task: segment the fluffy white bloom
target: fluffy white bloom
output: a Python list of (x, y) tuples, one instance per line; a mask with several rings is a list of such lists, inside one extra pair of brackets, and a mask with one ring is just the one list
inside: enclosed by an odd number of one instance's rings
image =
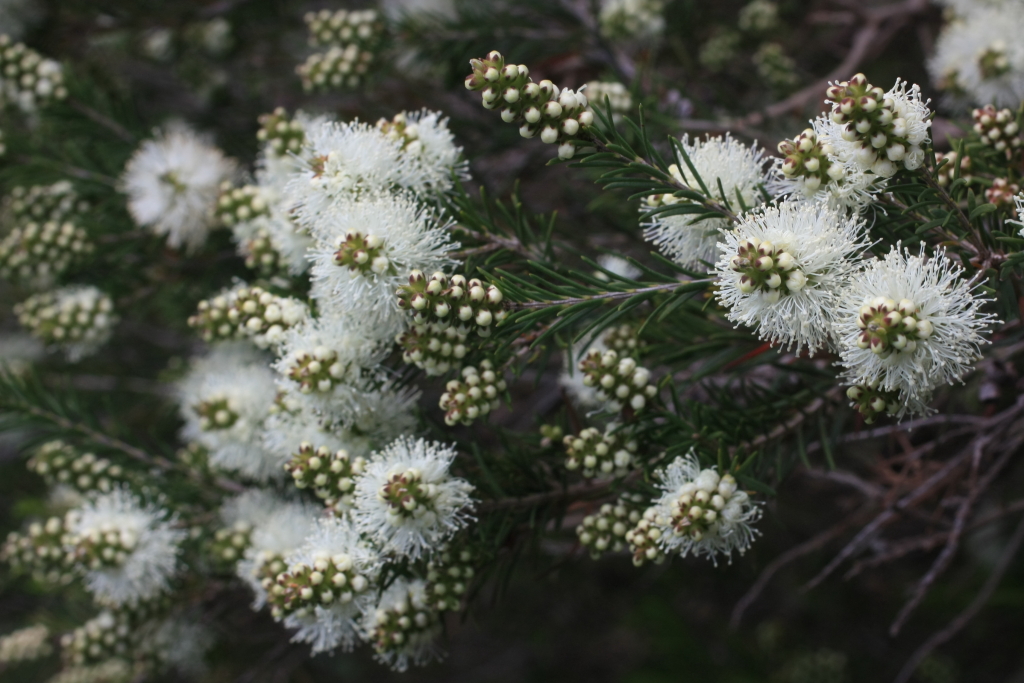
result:
[(206, 241), (222, 182), (230, 180), (236, 171), (236, 163), (193, 131), (183, 126), (172, 126), (157, 132), (155, 138), (144, 142), (128, 162), (121, 180), (121, 191), (128, 195), (128, 208), (137, 224), (161, 235), (166, 235), (168, 243), (173, 248), (197, 249)]
[(799, 174), (788, 176), (781, 171), (786, 158), (775, 158), (765, 190), (773, 196), (801, 202), (827, 202), (831, 208), (860, 212), (871, 200), (873, 195), (884, 189), (887, 180), (861, 168), (855, 161), (853, 155), (854, 147), (842, 138), (842, 125), (835, 123), (827, 113), (811, 121), (811, 128), (795, 141), (799, 143), (804, 136), (820, 144), (820, 153), (829, 164), (822, 183), (821, 175)]
[(308, 410), (303, 410), (300, 405), (294, 412), (281, 411), (267, 419), (262, 435), (264, 447), (278, 457), (286, 459), (295, 453), (301, 443), (308, 442), (317, 447), (323, 446), (332, 451), (346, 450), (354, 457), (366, 457), (371, 451), (370, 440), (364, 433), (334, 427), (324, 423), (324, 418)]
[(605, 403), (598, 395), (596, 386), (589, 386), (584, 383), (585, 373), (577, 367), (580, 360), (586, 357), (590, 351), (597, 351), (603, 354), (608, 349), (603, 340), (603, 335), (599, 335), (586, 347), (581, 343), (574, 344), (567, 352), (562, 370), (559, 377), (559, 384), (579, 407), (588, 410), (593, 410), (599, 408)]
[(283, 459), (265, 449), (260, 438), (260, 431), (273, 406), (277, 394), (276, 375), (269, 367), (268, 359), (245, 342), (219, 343), (208, 355), (194, 361), (187, 375), (178, 383), (177, 390), (181, 415), (185, 422), (182, 432), (182, 439), (199, 443), (210, 451), (210, 464), (216, 467), (237, 472), (258, 481), (282, 474)]
[(375, 659), (399, 672), (405, 672), (410, 664), (421, 666), (443, 658), (443, 653), (436, 643), (441, 633), (441, 627), (437, 612), (430, 605), (425, 581), (418, 579), (397, 578), (382, 594), (375, 607), (367, 612), (362, 622), (362, 629), (375, 648)]
[(721, 256), (715, 268), (720, 281), (717, 297), (728, 310), (727, 317), (732, 321), (757, 328), (761, 339), (801, 351), (804, 347), (812, 353), (827, 344), (842, 289), (859, 266), (860, 254), (866, 247), (863, 224), (859, 219), (836, 212), (825, 204), (804, 204), (784, 203), (777, 207), (767, 207), (759, 214), (748, 214), (735, 230), (723, 232), (723, 241), (718, 244)]
[(997, 319), (991, 314), (980, 312), (986, 300), (975, 292), (979, 282), (962, 279), (963, 269), (956, 265), (940, 249), (930, 258), (925, 257), (924, 244), (916, 257), (897, 244), (884, 258), (873, 261), (854, 277), (840, 297), (834, 332), (845, 374), (850, 383), (876, 386), (885, 391), (899, 391), (907, 397), (922, 396), (938, 385), (960, 379), (980, 356), (980, 346), (988, 341), (981, 334)]
[(318, 244), (311, 252), (313, 288), (312, 294), (322, 308), (357, 314), (383, 338), (392, 338), (403, 330), (408, 322), (408, 313), (400, 308), (395, 293), (400, 286), (408, 283), (409, 274), (414, 268), (428, 273), (440, 270), (454, 262), (445, 255), (458, 244), (450, 242), (450, 223), (429, 208), (420, 206), (410, 194), (379, 194), (354, 201), (335, 204), (321, 214), (311, 227)]
[(73, 552), (85, 574), (85, 585), (98, 601), (113, 605), (129, 605), (155, 597), (166, 590), (176, 570), (179, 545), (188, 534), (185, 530), (172, 528), (172, 520), (166, 511), (153, 505), (144, 505), (127, 489), (115, 489), (88, 502), (81, 508), (68, 513), (65, 522)]
[(196, 619), (199, 615), (194, 614), (189, 616), (175, 616), (159, 621), (150, 622), (143, 626), (138, 636), (136, 656), (142, 655), (156, 661), (160, 669), (172, 669), (190, 680), (200, 680), (208, 670), (203, 658), (214, 644), (214, 634)]
[(355, 508), (352, 512), (353, 520), (359, 531), (380, 545), (383, 551), (415, 559), (437, 548), (471, 520), (470, 512), (472, 485), (462, 479), (451, 476), (448, 470), (456, 455), (454, 447), (403, 435), (377, 454), (370, 460), (355, 486)]
[(340, 647), (347, 651), (352, 649), (358, 637), (358, 620), (362, 613), (373, 604), (381, 561), (379, 555), (366, 543), (348, 520), (336, 518), (321, 518), (299, 550), (288, 555), (286, 560), (289, 574), (306, 577), (312, 572), (319, 572), (324, 578), (322, 588), (332, 584), (326, 591), (311, 597), (319, 602), (289, 614), (284, 621), (285, 627), (297, 629), (292, 641), (310, 643), (313, 653), (324, 652)]
[(652, 506), (653, 525), (660, 530), (659, 544), (668, 553), (709, 557), (716, 565), (719, 555), (726, 555), (730, 562), (734, 551), (743, 554), (750, 546), (758, 532), (752, 525), (758, 521), (762, 514), (761, 508), (753, 503), (745, 492), (739, 490), (735, 480), (729, 473), (721, 477), (715, 468), (702, 469), (693, 449), (685, 456), (679, 457), (655, 475), (660, 479), (659, 487), (665, 492)]
[(403, 153), (409, 158), (419, 177), (417, 181), (423, 187), (428, 187), (437, 192), (446, 192), (453, 186), (453, 177), (468, 179), (468, 164), (460, 159), (463, 149), (456, 145), (454, 137), (448, 127), (448, 119), (440, 113), (424, 109), (416, 112), (400, 112), (391, 123), (384, 120), (378, 124), (389, 138), (399, 141), (403, 146)]
[[(762, 204), (759, 187), (765, 180), (763, 151), (735, 140), (728, 136), (690, 141), (687, 135), (680, 141), (695, 169), (715, 201), (726, 202), (738, 211), (737, 196), (741, 197), (748, 209)], [(720, 231), (729, 227), (728, 218), (714, 218), (698, 221), (690, 214), (656, 217), (645, 228), (644, 238), (653, 243), (666, 255), (685, 267), (697, 267), (703, 262), (713, 263), (717, 258), (716, 248)], [(700, 193), (700, 185), (685, 163), (670, 166), (671, 173), (679, 182)], [(660, 198), (660, 203), (667, 205), (688, 201), (667, 195)], [(719, 183), (725, 196), (720, 196)]]
[[(286, 569), (285, 557), (299, 548), (312, 530), (322, 509), (305, 502), (285, 500), (271, 493), (262, 491), (258, 493), (247, 493), (238, 499), (235, 509), (225, 510), (224, 515), (239, 514), (237, 519), (251, 524), (250, 543), (236, 569), (237, 574), (255, 593), (253, 608), (259, 610), (267, 603), (267, 587), (263, 580), (272, 580), (277, 574)], [(278, 571), (274, 571), (276, 562)]]
[(970, 10), (962, 13), (962, 18), (949, 22), (937, 38), (934, 54), (928, 62), (928, 68), (933, 81), (950, 92), (954, 99), (965, 95), (976, 105), (992, 104), (998, 107), (1016, 108), (1024, 96), (1024, 46), (1020, 39), (1024, 26), (1024, 3), (1014, 0), (1000, 3), (972, 3)]

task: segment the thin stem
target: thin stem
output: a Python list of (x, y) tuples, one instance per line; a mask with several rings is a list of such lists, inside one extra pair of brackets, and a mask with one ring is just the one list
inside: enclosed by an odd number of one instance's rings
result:
[(117, 122), (82, 102), (76, 98), (71, 97), (67, 99), (67, 103), (73, 108), (80, 113), (111, 131), (125, 142), (135, 144), (136, 138), (129, 130)]
[(584, 297), (542, 302), (538, 301), (513, 304), (516, 310), (546, 308), (550, 307), (576, 304), (594, 300), (613, 300), (630, 298), (637, 295), (655, 291), (672, 290), (685, 285), (715, 282), (715, 277), (697, 280), (692, 280), (670, 283), (637, 289), (626, 290), (619, 292), (605, 292), (600, 294)]

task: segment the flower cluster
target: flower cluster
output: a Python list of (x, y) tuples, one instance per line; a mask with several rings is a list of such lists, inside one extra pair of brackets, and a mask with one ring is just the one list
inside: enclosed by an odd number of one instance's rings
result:
[(539, 135), (542, 141), (549, 144), (558, 144), (559, 158), (572, 159), (578, 146), (584, 144), (587, 128), (593, 124), (594, 114), (588, 108), (588, 97), (581, 91), (573, 91), (567, 88), (560, 90), (550, 80), (533, 83), (526, 65), (506, 64), (501, 54), (495, 51), (480, 59), (470, 60), (473, 72), (464, 82), (468, 90), (481, 91), (483, 106), (488, 109), (501, 108), (501, 118), (507, 123), (520, 123), (520, 134), (527, 139)]
[(50, 286), (74, 264), (93, 251), (94, 246), (83, 229), (70, 222), (49, 222), (41, 223), (29, 222), (15, 228), (0, 241), (0, 278), (39, 289)]
[(292, 153), (298, 153), (301, 149), (305, 139), (305, 127), (302, 121), (296, 118), (289, 119), (287, 112), (283, 107), (278, 107), (273, 112), (260, 115), (259, 119), (260, 129), (257, 133), (257, 139), (262, 143), (267, 152), (279, 157)]
[(266, 200), (262, 197), (260, 187), (252, 185), (247, 185), (240, 187), (233, 187), (229, 184), (222, 184), (215, 211), (216, 219), (225, 226), (230, 227), (243, 222), (250, 221), (260, 216), (269, 215), (269, 210)]
[(954, 151), (943, 153), (936, 153), (936, 165), (937, 167), (936, 178), (937, 183), (942, 187), (949, 187), (957, 176), (964, 179), (965, 182), (970, 182), (972, 178), (970, 173), (971, 165), (971, 158), (965, 155), (961, 157)]
[(82, 493), (99, 492), (108, 492), (117, 484), (124, 480), (125, 473), (121, 467), (104, 458), (98, 457), (92, 453), (80, 453), (72, 446), (56, 439), (41, 445), (27, 463), (28, 469), (40, 475), (51, 485), (60, 484), (67, 485)]
[(478, 558), (473, 551), (466, 547), (455, 548), (450, 545), (439, 550), (427, 565), (425, 590), (433, 604), (433, 608), (438, 611), (455, 611), (461, 608), (463, 597), (476, 573), (475, 565)]
[(408, 284), (400, 287), (397, 292), (399, 307), (411, 311), (414, 325), (454, 326), (460, 331), (466, 333), (474, 329), (482, 337), (490, 336), (492, 326), (505, 319), (507, 312), (503, 304), (504, 297), (501, 291), (493, 284), (485, 287), (484, 283), (474, 278), (467, 281), (465, 277), (457, 274), (450, 277), (440, 271), (434, 272), (429, 279), (420, 270), (415, 270), (409, 275)]
[(414, 324), (406, 331), (397, 335), (396, 340), (403, 351), (403, 361), (408, 364), (413, 364), (425, 371), (428, 376), (442, 375), (454, 368), (458, 368), (468, 352), (467, 342), (468, 334), (458, 327), (436, 322)]
[(0, 560), (9, 565), (15, 571), (29, 574), (38, 582), (57, 586), (70, 584), (77, 574), (72, 557), (65, 552), (66, 532), (64, 520), (59, 517), (51, 517), (44, 522), (34, 522), (28, 525), (26, 533), (10, 532), (0, 551)]
[(83, 286), (71, 286), (34, 295), (15, 306), (15, 312), (21, 325), (47, 345), (58, 348), (73, 362), (93, 353), (109, 339), (118, 319), (114, 313), (112, 300), (95, 287)]
[(585, 428), (577, 435), (566, 435), (563, 440), (567, 455), (565, 463), (566, 468), (571, 471), (581, 469), (583, 476), (589, 478), (600, 475), (605, 476), (622, 476), (633, 466), (638, 445), (635, 440), (625, 439), (610, 429), (603, 433), (595, 428)]
[(315, 448), (310, 442), (302, 442), (299, 446), (298, 450), (284, 466), (285, 470), (289, 472), (297, 488), (302, 489), (310, 489), (323, 501), (324, 505), (338, 512), (344, 512), (352, 507), (355, 478), (362, 474), (366, 466), (366, 461), (363, 457), (350, 455), (347, 450), (341, 449), (333, 451), (325, 446)]
[(604, 351), (592, 350), (578, 363), (578, 370), (582, 373), (584, 385), (595, 389), (600, 400), (606, 403), (609, 410), (621, 411), (628, 416), (641, 412), (657, 394), (657, 387), (650, 383), (650, 371), (640, 365), (632, 358), (627, 356), (620, 358), (618, 353), (613, 350)]
[(189, 326), (197, 330), (204, 341), (208, 342), (246, 338), (251, 338), (255, 344), (263, 349), (283, 343), (285, 331), (307, 319), (309, 315), (308, 307), (299, 300), (289, 297), (278, 296), (259, 287), (241, 284), (211, 299), (200, 301), (196, 313), (188, 319)]
[(398, 671), (406, 671), (410, 663), (422, 666), (441, 657), (434, 643), (441, 630), (439, 613), (430, 603), (426, 583), (421, 580), (409, 581), (399, 578), (383, 593), (377, 606), (365, 616), (362, 626), (374, 648), (376, 658)]
[(383, 37), (384, 27), (374, 10), (338, 11), (322, 10), (316, 13), (310, 12), (305, 18), (309, 31), (309, 42), (312, 47), (329, 47), (325, 52), (312, 54), (297, 70), (306, 91), (356, 87), (367, 73)]
[(491, 361), (485, 359), (479, 362), (479, 367), (469, 366), (462, 368), (461, 379), (453, 379), (446, 384), (445, 391), (440, 398), (439, 405), (445, 412), (445, 423), (450, 426), (461, 424), (468, 425), (478, 418), (483, 417), (499, 406), (500, 402), (499, 395), (505, 391), (507, 386), (500, 369), (496, 371)]
[(43, 223), (52, 222), (57, 223), (74, 222), (76, 216), (83, 214), (89, 209), (89, 203), (79, 197), (70, 181), (59, 181), (49, 185), (15, 186), (4, 200), (3, 212), (16, 227), (30, 222)]
[[(586, 515), (576, 529), (576, 533), (581, 545), (588, 549), (592, 558), (597, 559), (605, 552), (623, 552), (626, 548), (627, 543), (626, 534), (635, 529), (641, 520), (644, 508), (642, 504), (643, 498), (638, 494), (624, 494), (613, 503), (604, 503), (597, 512)], [(638, 538), (635, 532), (632, 537)]]
[(973, 128), (984, 144), (991, 146), (997, 151), (1006, 151), (1008, 154), (1022, 145), (1022, 139), (1016, 115), (1010, 110), (1005, 108), (997, 111), (993, 105), (989, 104), (984, 107), (974, 109), (972, 115), (974, 122)]
[(0, 106), (12, 105), (29, 114), (50, 102), (65, 99), (67, 95), (62, 68), (60, 64), (54, 60), (43, 58), (40, 54), (21, 43), (13, 43), (7, 35), (0, 35)]

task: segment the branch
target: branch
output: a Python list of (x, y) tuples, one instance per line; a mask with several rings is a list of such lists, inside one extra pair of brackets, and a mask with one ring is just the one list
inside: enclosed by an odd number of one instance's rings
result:
[(715, 282), (715, 277), (697, 280), (689, 280), (618, 292), (607, 292), (591, 296), (543, 302), (537, 301), (526, 302), (513, 304), (513, 310), (547, 308), (557, 306), (578, 304), (594, 300), (613, 300), (630, 298), (637, 295), (656, 291), (673, 290), (685, 285)]
[(123, 141), (132, 144), (136, 144), (136, 137), (126, 128), (112, 119), (73, 97), (70, 97), (65, 101), (74, 109), (88, 118), (108, 129)]
[(543, 492), (516, 498), (508, 498), (483, 502), (476, 507), (477, 512), (488, 512), (505, 509), (529, 508), (563, 500), (572, 500), (602, 496), (606, 494), (617, 485), (625, 485), (638, 479), (642, 474), (642, 470), (635, 470), (621, 479), (611, 479), (596, 483), (589, 481), (582, 482), (559, 490)]

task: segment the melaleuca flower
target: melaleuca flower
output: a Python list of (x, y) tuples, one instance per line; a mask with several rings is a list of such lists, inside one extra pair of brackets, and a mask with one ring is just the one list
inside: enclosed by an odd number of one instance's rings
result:
[(203, 245), (214, 220), (214, 211), (222, 183), (231, 179), (236, 171), (235, 163), (193, 131), (183, 126), (172, 126), (155, 134), (155, 138), (144, 142), (128, 161), (121, 179), (121, 191), (128, 195), (128, 209), (137, 224), (159, 235), (166, 235), (169, 247), (195, 250)]
[(287, 569), (285, 558), (300, 548), (306, 538), (312, 531), (321, 509), (305, 502), (285, 500), (269, 492), (244, 493), (237, 503), (238, 520), (243, 520), (251, 527), (248, 546), (245, 550), (243, 559), (236, 564), (236, 575), (254, 591), (253, 609), (261, 609), (268, 601), (268, 592), (273, 591), (277, 576)]
[(5, 223), (9, 223), (14, 227), (19, 227), (31, 222), (42, 223), (50, 222), (61, 223), (75, 220), (89, 210), (89, 203), (79, 197), (72, 184), (65, 180), (47, 185), (15, 186), (3, 200), (0, 212)]
[[(344, 450), (356, 457), (367, 457), (371, 450), (370, 439), (365, 433), (333, 426), (328, 419), (309, 411), (299, 408), (294, 412), (280, 410), (267, 419), (261, 436), (265, 449), (286, 460), (294, 453), (300, 444), (307, 442), (322, 446), (332, 451)], [(399, 409), (393, 414), (402, 422), (406, 422)]]
[(454, 137), (448, 127), (448, 120), (439, 113), (424, 109), (416, 112), (400, 112), (392, 120), (380, 119), (375, 126), (389, 138), (399, 142), (406, 156), (410, 158), (428, 185), (436, 192), (444, 192), (450, 189), (455, 179), (468, 179), (468, 163), (461, 159), (462, 148), (455, 144)]
[(199, 615), (193, 615), (177, 615), (165, 619), (149, 621), (133, 636), (136, 643), (133, 654), (136, 660), (143, 659), (152, 662), (154, 673), (161, 673), (171, 669), (187, 680), (201, 680), (208, 671), (204, 658), (215, 642), (214, 634), (198, 620)]
[(21, 43), (13, 43), (7, 35), (0, 35), (0, 106), (15, 105), (26, 114), (34, 114), (41, 105), (67, 97), (62, 66), (54, 60), (44, 58), (37, 52)]
[(380, 545), (383, 551), (415, 559), (435, 549), (469, 522), (472, 486), (463, 479), (451, 476), (449, 470), (456, 454), (454, 447), (403, 436), (373, 456), (356, 482), (355, 507), (351, 514), (358, 530)]
[(274, 348), (284, 342), (286, 331), (309, 318), (309, 307), (303, 302), (294, 298), (276, 295), (256, 286), (250, 286), (242, 281), (208, 299), (199, 302), (196, 314), (188, 318), (188, 325), (197, 331), (205, 343), (249, 338), (261, 349)]
[(386, 134), (372, 126), (357, 121), (352, 123), (321, 122), (307, 129), (302, 168), (291, 177), (286, 189), (286, 202), (295, 208), (295, 215), (299, 225), (306, 229), (316, 223), (319, 216), (335, 202), (349, 200), (364, 193), (375, 193), (400, 188), (422, 193), (430, 182), (413, 156), (405, 152), (399, 140), (389, 139)]
[(50, 348), (62, 351), (69, 361), (74, 362), (94, 353), (109, 340), (119, 318), (114, 312), (112, 299), (94, 286), (73, 285), (34, 295), (14, 306), (14, 312), (22, 326)]
[(863, 223), (820, 204), (783, 203), (778, 207), (767, 207), (759, 213), (749, 213), (733, 231), (724, 232), (716, 272), (719, 278), (718, 299), (728, 310), (727, 316), (731, 321), (757, 328), (761, 339), (799, 351), (805, 348), (812, 353), (827, 345), (842, 289), (859, 265), (860, 254), (866, 247)]
[(579, 362), (588, 356), (591, 351), (601, 354), (608, 350), (601, 337), (597, 337), (588, 346), (578, 343), (569, 348), (566, 353), (562, 370), (559, 376), (559, 383), (562, 388), (579, 407), (588, 410), (598, 409), (604, 402), (598, 395), (598, 389), (594, 385), (586, 383), (586, 374), (577, 367)]
[(373, 604), (381, 562), (379, 555), (366, 543), (347, 519), (325, 518), (319, 520), (299, 550), (287, 556), (288, 569), (277, 577), (275, 588), (270, 600), (275, 618), (282, 619), (285, 627), (297, 629), (292, 641), (310, 643), (313, 653), (332, 650), (340, 646), (347, 651), (355, 645), (359, 631), (357, 619)]
[(264, 480), (272, 476), (281, 476), (283, 459), (263, 449), (260, 438), (260, 430), (274, 403), (277, 394), (276, 375), (269, 367), (266, 358), (245, 343), (218, 344), (207, 356), (194, 360), (188, 373), (178, 384), (177, 391), (181, 415), (185, 422), (182, 432), (182, 440), (200, 443), (210, 451), (210, 464), (219, 468), (237, 472), (249, 478)]
[(812, 126), (792, 140), (786, 140), (779, 144), (779, 152), (784, 156), (775, 159), (766, 189), (772, 196), (785, 198), (789, 201), (826, 202), (833, 208), (860, 212), (871, 200), (872, 196), (884, 188), (886, 180), (861, 168), (854, 162), (852, 145), (844, 143), (835, 146), (834, 142), (841, 139), (842, 127), (825, 114), (811, 121)]
[(312, 294), (322, 308), (356, 313), (383, 336), (394, 337), (408, 324), (408, 315), (399, 307), (395, 291), (407, 283), (409, 273), (416, 269), (431, 272), (455, 263), (445, 255), (458, 244), (450, 241), (450, 223), (434, 211), (417, 203), (411, 194), (380, 194), (355, 201), (336, 204), (322, 213), (311, 227), (318, 244), (311, 252), (313, 289)]
[(349, 428), (362, 417), (366, 409), (367, 396), (384, 381), (377, 366), (387, 352), (386, 343), (353, 314), (345, 316), (332, 316), (309, 320), (289, 330), (274, 367), (281, 375), (280, 386), (295, 397), (304, 410), (309, 410), (342, 427)]
[(0, 664), (8, 664), (37, 659), (47, 656), (53, 651), (50, 642), (50, 633), (47, 627), (42, 625), (36, 625), (15, 631), (0, 637)]
[[(763, 151), (755, 147), (748, 146), (727, 136), (690, 141), (685, 135), (680, 142), (711, 195), (710, 199), (735, 205), (739, 196), (748, 208), (760, 205), (759, 187), (765, 180)], [(713, 263), (717, 258), (717, 246), (720, 231), (729, 227), (728, 218), (714, 218), (696, 221), (691, 214), (663, 216), (655, 215), (646, 226), (644, 237), (655, 245), (665, 254), (684, 267), (696, 268), (703, 262)], [(678, 182), (700, 193), (700, 184), (685, 164), (671, 166), (670, 170)], [(643, 210), (688, 201), (671, 195), (649, 197)]]
[(80, 509), (69, 512), (65, 523), (68, 535), (68, 550), (84, 573), (86, 587), (97, 600), (114, 605), (132, 604), (152, 598), (167, 590), (176, 570), (180, 543), (185, 539), (188, 532), (172, 527), (172, 520), (167, 511), (150, 504), (144, 504), (126, 489), (116, 489), (87, 503)]
[(912, 255), (897, 244), (884, 258), (873, 261), (851, 279), (850, 284), (840, 295), (834, 325), (834, 334), (849, 383), (873, 385), (884, 391), (898, 391), (907, 397), (922, 396), (938, 385), (961, 379), (980, 356), (980, 346), (988, 341), (981, 334), (997, 319), (992, 314), (982, 313), (981, 308), (987, 301), (976, 292), (979, 282), (962, 279), (963, 269), (956, 265), (940, 249), (930, 259), (925, 256), (923, 244), (918, 255)]
[(659, 37), (664, 30), (665, 24), (663, 15), (665, 0), (602, 0), (598, 17), (602, 36), (613, 39), (638, 40), (650, 40)]
[(443, 653), (435, 642), (441, 634), (440, 614), (429, 602), (426, 582), (419, 579), (398, 578), (383, 593), (375, 606), (367, 612), (362, 622), (362, 628), (375, 651), (375, 659), (399, 672), (405, 672), (411, 664), (420, 666), (442, 659)]
[(947, 23), (937, 38), (934, 52), (927, 65), (933, 81), (937, 86), (947, 91), (953, 100), (967, 99), (977, 105), (993, 104), (1000, 107), (1016, 107), (1024, 96), (1024, 48), (1021, 44), (1020, 37), (1024, 24), (1018, 2), (980, 4), (974, 2), (969, 12), (963, 13), (961, 18)]
[(735, 479), (729, 474), (720, 477), (715, 467), (703, 469), (692, 449), (688, 454), (677, 458), (665, 468), (656, 472), (663, 495), (653, 503), (652, 526), (660, 531), (657, 541), (667, 554), (706, 556), (716, 564), (719, 556), (725, 555), (731, 562), (733, 552), (745, 553), (759, 532), (752, 526), (762, 515), (762, 509), (753, 503), (745, 492), (739, 490)]

